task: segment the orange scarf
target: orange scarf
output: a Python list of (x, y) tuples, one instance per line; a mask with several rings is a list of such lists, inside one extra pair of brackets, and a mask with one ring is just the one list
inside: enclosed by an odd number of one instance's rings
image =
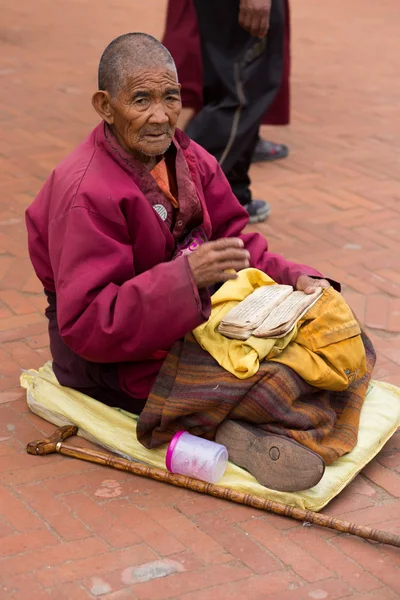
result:
[(170, 201), (174, 208), (179, 208), (179, 202), (177, 198), (177, 193), (176, 184), (174, 185), (173, 177), (168, 168), (164, 158), (162, 158), (150, 172), (153, 177), (161, 190), (165, 196)]

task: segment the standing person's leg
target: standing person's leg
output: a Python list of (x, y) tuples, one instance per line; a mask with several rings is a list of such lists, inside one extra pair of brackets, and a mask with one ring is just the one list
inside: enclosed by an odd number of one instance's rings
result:
[[(203, 87), (204, 107), (189, 124), (187, 128), (188, 134), (218, 159), (231, 184), (232, 188), (242, 205), (248, 206), (251, 201), (248, 173), (252, 156), (257, 140), (259, 126), (264, 113), (273, 100), (280, 86), (283, 66), (283, 0), (272, 0), (270, 29), (267, 38), (262, 39), (254, 38), (241, 28), (238, 21), (239, 13), (239, 0), (194, 0), (197, 16), (202, 49), (203, 67)], [(267, 216), (264, 209), (263, 219)]]
[[(291, 42), (290, 37), (291, 33), (290, 20), (290, 11), (289, 0), (283, 0), (284, 10), (282, 15), (284, 19), (284, 47), (283, 68), (281, 84), (279, 89), (272, 103), (268, 108), (262, 120), (262, 124), (267, 125), (288, 125), (290, 122), (290, 80), (291, 58)], [(190, 0), (184, 0), (187, 2)]]
[[(290, 13), (289, 0), (284, 0), (284, 56), (283, 71), (281, 85), (274, 100), (263, 117), (262, 124), (269, 125), (288, 125), (290, 121)], [(284, 158), (289, 154), (289, 148), (284, 144), (279, 144), (265, 140), (259, 135), (252, 159), (252, 162), (259, 162), (272, 161), (277, 159)]]

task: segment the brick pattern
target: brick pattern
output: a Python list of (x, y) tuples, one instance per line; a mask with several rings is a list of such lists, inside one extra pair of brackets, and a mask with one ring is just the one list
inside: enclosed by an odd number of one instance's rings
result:
[[(127, 29), (145, 30), (159, 37), (163, 27), (165, 0), (138, 3), (122, 0), (118, 2), (21, 0), (2, 11), (0, 69), (0, 190), (0, 543), (0, 600), (93, 598), (150, 600), (328, 599), (393, 600), (400, 597), (400, 557), (398, 551), (246, 508), (59, 456), (34, 458), (23, 451), (27, 441), (49, 434), (53, 427), (29, 413), (18, 380), (21, 368), (38, 368), (49, 356), (44, 297), (29, 263), (23, 213), (51, 170), (98, 122), (89, 102), (95, 83), (96, 63), (106, 42)], [(265, 137), (290, 144), (290, 158), (279, 163), (252, 167), (255, 196), (270, 200), (273, 213), (268, 223), (252, 227), (267, 236), (272, 249), (300, 262), (309, 263), (343, 284), (343, 293), (372, 338), (379, 354), (375, 377), (400, 385), (400, 196), (398, 161), (400, 132), (398, 66), (398, 3), (394, 0), (373, 3), (362, 0), (293, 1), (293, 122), (289, 129), (264, 130)], [(324, 512), (400, 533), (400, 435), (396, 434), (377, 457)]]

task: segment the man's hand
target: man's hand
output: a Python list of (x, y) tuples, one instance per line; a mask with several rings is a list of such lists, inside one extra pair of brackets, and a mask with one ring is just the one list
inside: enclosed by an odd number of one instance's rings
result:
[(243, 248), (244, 245), (242, 240), (238, 238), (223, 238), (219, 240), (205, 243), (189, 255), (188, 259), (194, 280), (199, 289), (205, 288), (219, 282), (224, 282), (231, 279), (236, 279), (237, 275), (236, 271), (247, 268), (251, 265), (249, 261), (250, 256), (249, 252)]
[(304, 291), (307, 294), (311, 294), (315, 292), (317, 288), (329, 288), (330, 284), (327, 280), (323, 279), (315, 279), (310, 277), (306, 275), (301, 275), (298, 279), (296, 285), (296, 290)]
[(243, 29), (249, 32), (252, 36), (262, 38), (266, 36), (269, 26), (271, 6), (271, 0), (240, 0), (239, 19), (239, 23)]

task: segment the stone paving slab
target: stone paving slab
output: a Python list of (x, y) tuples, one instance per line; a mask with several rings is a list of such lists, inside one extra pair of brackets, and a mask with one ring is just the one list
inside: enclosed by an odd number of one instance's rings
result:
[[(23, 213), (54, 166), (85, 137), (97, 121), (89, 100), (96, 81), (96, 65), (103, 48), (115, 36), (128, 30), (143, 30), (161, 37), (165, 12), (164, 0), (96, 2), (92, 0), (21, 0), (16, 3), (0, 2), (0, 192), (0, 599), (67, 599), (210, 600), (315, 599), (392, 600), (400, 597), (400, 551), (259, 512), (59, 456), (37, 458), (24, 454), (25, 443), (53, 431), (53, 427), (29, 413), (18, 383), (21, 368), (38, 368), (49, 356), (43, 296), (28, 259)], [(289, 128), (264, 129), (265, 137), (290, 144), (290, 158), (279, 163), (252, 167), (255, 194), (272, 202), (272, 215), (268, 223), (254, 227), (267, 236), (272, 250), (310, 264), (343, 283), (343, 292), (375, 343), (379, 355), (374, 377), (400, 385), (400, 138), (398, 61), (400, 16), (397, 0), (324, 0), (293, 0), (293, 122)], [(400, 533), (400, 436), (398, 432), (374, 461), (326, 508), (326, 513)]]

